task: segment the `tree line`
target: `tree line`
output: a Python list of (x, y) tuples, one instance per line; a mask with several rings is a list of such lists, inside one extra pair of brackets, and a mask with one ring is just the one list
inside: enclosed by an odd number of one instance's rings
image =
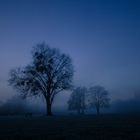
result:
[(32, 56), (32, 61), (25, 67), (21, 68), (19, 67), (11, 70), (10, 73), (9, 84), (15, 88), (15, 89), (21, 93), (21, 98), (26, 98), (32, 96), (41, 96), (45, 99), (46, 109), (46, 114), (49, 116), (53, 115), (52, 114), (52, 105), (54, 101), (55, 96), (65, 90), (72, 90), (72, 92), (70, 98), (68, 102), (68, 106), (69, 110), (77, 110), (79, 114), (80, 112), (84, 113), (84, 112), (87, 107), (86, 99), (88, 102), (88, 106), (97, 108), (96, 109), (98, 115), (100, 112), (100, 108), (108, 106), (110, 101), (108, 97), (108, 93), (103, 87), (99, 86), (91, 87), (90, 89), (78, 87), (78, 88), (73, 89), (73, 82), (74, 70), (72, 62), (72, 60), (69, 55), (60, 52), (60, 50), (55, 48), (50, 48), (47, 44), (43, 43), (40, 43), (33, 47), (31, 54)]
[(100, 110), (103, 108), (109, 107), (110, 103), (109, 93), (108, 92), (104, 87), (100, 86), (96, 85), (98, 86), (89, 87), (91, 88), (88, 89), (84, 87), (79, 87), (75, 88), (71, 94), (69, 99), (68, 102), (68, 110), (73, 111), (77, 111), (78, 114), (84, 114), (85, 110), (88, 108), (95, 108), (98, 116), (99, 114), (100, 116)]

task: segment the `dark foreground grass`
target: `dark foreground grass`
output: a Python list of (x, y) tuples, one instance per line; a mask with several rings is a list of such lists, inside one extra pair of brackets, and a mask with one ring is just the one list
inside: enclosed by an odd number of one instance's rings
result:
[(0, 117), (0, 140), (7, 140), (5, 139), (14, 140), (32, 140), (30, 139), (37, 140), (51, 140), (55, 139), (60, 140), (140, 140), (140, 116), (138, 115), (132, 115), (134, 116), (126, 115), (102, 115), (99, 119), (95, 116), (89, 115), (85, 115), (87, 116), (56, 116), (50, 117), (42, 116), (30, 117), (18, 116), (4, 117)]

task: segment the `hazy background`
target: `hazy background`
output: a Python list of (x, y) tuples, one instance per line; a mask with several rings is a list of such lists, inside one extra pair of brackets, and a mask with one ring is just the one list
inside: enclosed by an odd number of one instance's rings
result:
[[(73, 60), (75, 69), (74, 82), (75, 86), (83, 86), (90, 87), (99, 84), (105, 87), (110, 93), (112, 101), (118, 100), (131, 100), (133, 97), (135, 92), (139, 93), (140, 89), (140, 2), (136, 0), (60, 0), (0, 0), (0, 101), (5, 102), (13, 96), (18, 93), (10, 87), (8, 85), (8, 74), (10, 69), (28, 64), (31, 60), (31, 53), (32, 46), (44, 41), (52, 47), (60, 48), (61, 51), (70, 55)], [(55, 100), (55, 106), (59, 108), (66, 105), (67, 100), (69, 96), (69, 93), (65, 92), (59, 95)], [(34, 104), (38, 105), (43, 101), (37, 100)]]

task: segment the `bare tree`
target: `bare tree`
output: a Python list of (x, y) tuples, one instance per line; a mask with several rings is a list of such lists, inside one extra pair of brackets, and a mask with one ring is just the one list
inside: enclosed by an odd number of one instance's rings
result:
[(78, 114), (82, 113), (83, 115), (86, 108), (85, 97), (85, 95), (87, 91), (87, 89), (83, 87), (76, 87), (78, 88), (74, 89), (70, 96), (70, 97), (68, 101), (68, 110), (74, 110), (78, 112)]
[(59, 50), (54, 48), (50, 48), (49, 46), (44, 43), (36, 45), (33, 49), (32, 54), (32, 61), (30, 64), (23, 68), (19, 68), (11, 70), (10, 75), (9, 83), (15, 88), (21, 92), (22, 92), (22, 96), (25, 98), (29, 96), (31, 96), (42, 95), (46, 101), (46, 105), (47, 115), (52, 115), (52, 104), (54, 100), (56, 94), (60, 93), (61, 91), (70, 89), (72, 85), (73, 71), (73, 67), (71, 59), (68, 55), (62, 54)]
[(90, 108), (91, 107), (95, 107), (97, 112), (97, 115), (100, 115), (100, 109), (102, 108), (109, 107), (109, 105), (110, 99), (109, 99), (107, 90), (105, 90), (105, 88), (101, 86), (93, 86), (95, 87), (91, 87), (89, 90), (89, 95), (88, 100)]

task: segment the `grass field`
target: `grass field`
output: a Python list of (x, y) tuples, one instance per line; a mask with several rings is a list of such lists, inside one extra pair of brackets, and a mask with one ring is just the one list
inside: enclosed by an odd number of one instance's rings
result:
[(81, 116), (76, 116), (72, 115), (74, 116), (55, 116), (51, 117), (41, 116), (26, 117), (22, 116), (7, 116), (0, 117), (0, 140), (4, 140), (8, 139), (13, 140), (32, 140), (30, 139), (37, 140), (50, 140), (54, 139), (61, 140), (132, 140), (130, 139), (135, 140), (135, 139), (140, 140), (140, 116), (136, 115), (131, 116), (129, 115), (102, 115), (99, 119), (95, 116), (91, 115)]

